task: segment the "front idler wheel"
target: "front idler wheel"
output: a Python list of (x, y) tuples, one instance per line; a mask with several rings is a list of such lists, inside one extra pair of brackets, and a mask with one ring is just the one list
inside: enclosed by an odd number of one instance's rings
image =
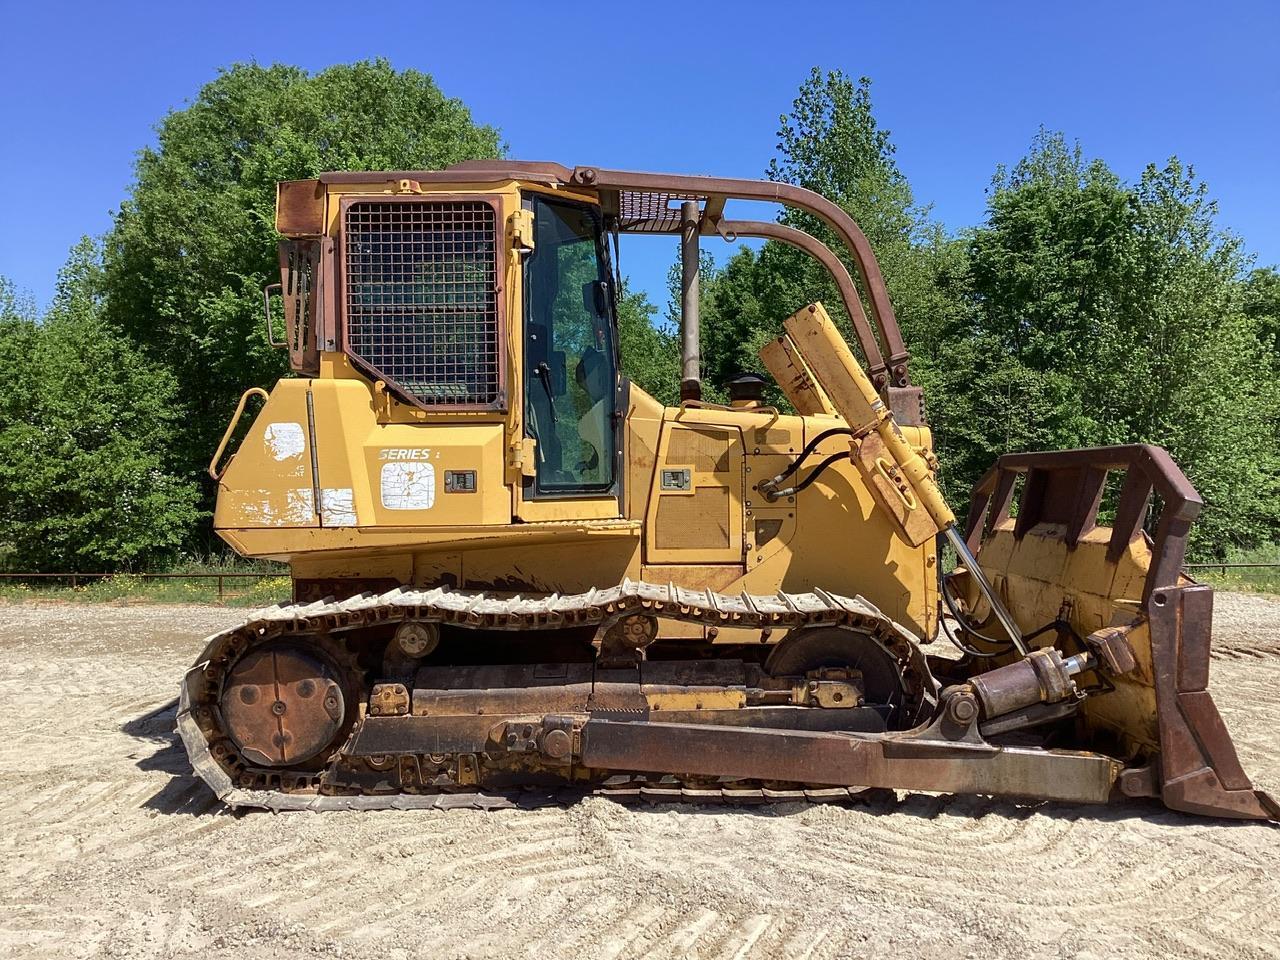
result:
[(266, 644), (247, 653), (229, 670), (219, 703), (228, 735), (248, 763), (264, 767), (283, 768), (304, 764), (326, 752), (342, 733), (348, 705), (338, 669), (324, 653), (287, 641)]

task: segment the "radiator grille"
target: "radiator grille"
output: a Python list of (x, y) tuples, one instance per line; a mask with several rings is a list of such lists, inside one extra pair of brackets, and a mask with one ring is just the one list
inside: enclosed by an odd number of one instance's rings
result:
[(493, 406), (501, 403), (500, 340), (498, 307), (496, 213), (490, 204), (480, 201), (416, 202), (375, 200), (352, 203), (345, 213), (346, 340), (348, 351), (414, 400), (428, 406)]

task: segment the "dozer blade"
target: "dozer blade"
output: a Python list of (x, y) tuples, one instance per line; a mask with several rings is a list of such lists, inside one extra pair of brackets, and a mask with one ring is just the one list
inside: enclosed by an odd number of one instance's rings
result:
[[(1208, 690), (1213, 594), (1211, 587), (1193, 582), (1182, 570), (1188, 532), (1203, 503), (1191, 484), (1165, 451), (1146, 444), (1079, 450), (1005, 455), (975, 486), (967, 526), (967, 542), (1021, 628), (1029, 633), (1051, 623), (1060, 626), (1041, 640), (1048, 643), (1065, 634), (1079, 639), (1097, 659), (1099, 690), (1082, 702), (1077, 725), (1080, 749), (1099, 749), (1127, 760), (1117, 785), (1125, 795), (1158, 797), (1171, 809), (1205, 815), (1250, 819), (1280, 819), (1280, 808), (1270, 796), (1253, 788)], [(981, 634), (1001, 636), (1000, 629), (963, 571), (952, 576)], [(1124, 475), (1115, 502), (1103, 504), (1110, 473)], [(1153, 491), (1163, 504), (1158, 516), (1147, 517)], [(1110, 527), (1098, 525), (1102, 507), (1115, 515)], [(1018, 481), (1023, 485), (1016, 515), (1010, 510)]]

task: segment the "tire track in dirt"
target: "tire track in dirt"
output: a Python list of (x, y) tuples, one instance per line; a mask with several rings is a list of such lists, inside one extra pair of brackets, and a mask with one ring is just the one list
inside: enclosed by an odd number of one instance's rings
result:
[[(564, 809), (501, 812), (449, 811), (233, 816), (192, 776), (172, 733), (174, 686), (205, 634), (239, 618), (238, 612), (203, 608), (57, 608), (0, 608), (0, 880), (0, 953), (28, 956), (290, 957), (311, 953), (383, 960), (414, 956), (804, 958), (882, 955), (1280, 957), (1280, 831), (1260, 826), (1211, 823), (1140, 805), (1106, 808), (1015, 804), (983, 798), (908, 795), (894, 803), (845, 807), (790, 805), (757, 809), (625, 807), (595, 797)], [(1222, 597), (1217, 608), (1231, 625), (1212, 669), (1212, 688), (1249, 771), (1273, 790), (1280, 779), (1280, 654), (1267, 654), (1280, 622), (1280, 607)], [(199, 624), (180, 643), (173, 623)], [(58, 716), (69, 703), (79, 711), (70, 725)]]

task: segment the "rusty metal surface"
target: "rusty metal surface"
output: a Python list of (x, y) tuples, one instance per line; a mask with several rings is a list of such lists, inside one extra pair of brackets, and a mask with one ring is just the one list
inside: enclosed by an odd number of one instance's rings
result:
[(1021, 538), (1035, 524), (1045, 522), (1066, 524), (1068, 537), (1090, 530), (1095, 524), (1107, 471), (1122, 471), (1126, 474), (1108, 548), (1108, 558), (1112, 563), (1141, 532), (1152, 490), (1159, 495), (1164, 504), (1153, 539), (1153, 559), (1144, 590), (1144, 607), (1156, 587), (1177, 585), (1182, 568), (1188, 532), (1203, 503), (1188, 479), (1163, 449), (1145, 443), (1076, 450), (1006, 454), (974, 485), (965, 536), (971, 550), (976, 550), (987, 532), (1010, 517), (1013, 482), (1019, 474), (1027, 476), (1015, 525), (1015, 536)]
[(638, 233), (682, 233), (682, 207), (685, 202), (695, 202), (704, 199), (695, 194), (664, 191), (620, 194), (618, 207), (619, 227), (623, 232)]
[(337, 735), (346, 706), (334, 667), (312, 652), (285, 641), (256, 649), (239, 661), (229, 673), (219, 702), (229, 735), (245, 755), (267, 765), (282, 766), (310, 760)]
[(460, 162), (440, 171), (425, 171), (327, 172), (319, 174), (318, 181), (323, 184), (364, 184), (375, 182), (397, 183), (402, 180), (410, 180), (449, 183), (477, 183), (517, 179), (552, 184), (569, 182), (572, 171), (563, 165), (547, 162), (507, 160), (472, 160)]
[(279, 182), (277, 186), (276, 230), (283, 235), (294, 237), (320, 237), (324, 232), (325, 189), (318, 179)]
[(701, 400), (700, 329), (700, 212), (697, 200), (683, 201), (680, 208), (681, 256), (681, 297), (680, 304), (681, 374), (680, 397), (682, 402)]
[(818, 732), (712, 728), (705, 725), (665, 723), (631, 723), (591, 719), (583, 727), (583, 760), (588, 766), (674, 772), (683, 775), (725, 776), (846, 786), (856, 784), (936, 791), (1034, 797), (1071, 802), (1102, 803), (1108, 800), (1121, 764), (1101, 755), (914, 739), (892, 735), (857, 737)]
[(983, 707), (983, 716), (987, 718), (996, 717), (1039, 703), (1056, 703), (1076, 694), (1076, 688), (1065, 666), (1061, 653), (1055, 648), (1047, 647), (1034, 650), (1025, 658), (972, 677), (970, 681)]
[(286, 325), (286, 341), (292, 370), (296, 372), (311, 375), (318, 374), (320, 347), (317, 330), (320, 307), (320, 263), (322, 243), (318, 240), (285, 240), (280, 242), (278, 250), (282, 295)]
[(1254, 790), (1237, 757), (1233, 743), (1208, 691), (1209, 640), (1212, 620), (1212, 589), (1202, 585), (1157, 589), (1150, 601), (1150, 630), (1160, 735), (1159, 788), (1164, 803), (1173, 809), (1214, 816), (1254, 819), (1280, 819), (1280, 804), (1264, 792)]
[[(249, 775), (228, 760), (215, 709), (227, 673), (240, 653), (255, 644), (300, 634), (329, 638), (324, 642), (336, 645), (344, 632), (407, 620), (450, 623), (487, 629), (519, 631), (599, 624), (639, 612), (687, 622), (777, 629), (818, 624), (844, 624), (875, 636), (879, 644), (894, 657), (907, 681), (904, 691), (916, 710), (932, 700), (935, 684), (910, 633), (860, 598), (843, 597), (819, 590), (812, 593), (733, 596), (627, 580), (617, 586), (573, 596), (501, 597), (436, 588), (428, 591), (400, 588), (381, 595), (362, 595), (345, 601), (281, 605), (254, 612), (244, 624), (210, 637), (203, 653), (183, 681), (177, 725), (196, 772), (231, 806), (255, 806), (276, 809), (312, 809), (393, 806), (389, 797), (363, 797), (359, 803), (345, 804), (354, 798), (316, 796), (317, 775)], [(220, 760), (210, 749), (210, 740), (224, 751)], [(403, 717), (380, 718), (399, 722)]]
[[(856, 736), (752, 727), (709, 728), (677, 713), (659, 725), (651, 723), (590, 718), (581, 728), (579, 754), (583, 764), (662, 774), (657, 783), (635, 773), (590, 788), (609, 797), (724, 802), (788, 799), (847, 799), (851, 784), (891, 785), (898, 788), (1029, 796), (1078, 802), (1104, 802), (1120, 771), (1120, 763), (1101, 755), (1000, 747), (969, 739), (949, 740), (938, 726), (903, 733)], [(338, 603), (283, 606), (260, 611), (244, 626), (210, 638), (209, 655), (230, 635), (264, 632), (287, 634), (323, 628), (332, 634), (406, 616), (419, 619), (434, 612), (458, 622), (517, 630), (570, 618), (615, 616), (640, 603), (703, 619), (869, 616), (873, 610), (857, 599), (811, 595), (735, 598), (631, 582), (577, 598), (507, 599), (437, 591), (400, 590)], [(1163, 728), (1171, 736), (1161, 768), (1163, 797), (1168, 805), (1191, 812), (1244, 817), (1277, 816), (1270, 799), (1251, 790), (1205, 691), (1194, 689), (1201, 675), (1177, 670), (1177, 623), (1189, 630), (1208, 630), (1207, 588), (1193, 586), (1189, 604), (1171, 592), (1159, 595), (1157, 610), (1169, 610), (1174, 626), (1157, 621), (1155, 642)], [(196, 714), (208, 695), (207, 661), (190, 670), (180, 697), (178, 726), (197, 772), (231, 805), (314, 810), (337, 809), (492, 807), (560, 801), (583, 790), (529, 789), (495, 793), (489, 788), (466, 792), (331, 796), (310, 791), (238, 786), (211, 754)], [(439, 719), (430, 731), (440, 751), (477, 755), (494, 744), (496, 717), (472, 716)], [(411, 741), (420, 750), (422, 731), (409, 726), (427, 718), (386, 716), (359, 732), (355, 753), (377, 762)], [(543, 737), (544, 751), (567, 758), (574, 741)], [(659, 669), (654, 679), (682, 678), (688, 667), (667, 667), (668, 678)], [(1130, 774), (1124, 784), (1130, 796), (1139, 791), (1138, 774)], [(768, 782), (780, 780), (810, 784), (771, 790)], [(1166, 721), (1169, 709), (1181, 717), (1181, 726)], [(819, 718), (833, 711), (813, 710)]]
[(907, 371), (908, 353), (903, 342), (879, 266), (865, 234), (841, 207), (817, 193), (791, 184), (769, 181), (622, 171), (580, 165), (574, 169), (570, 183), (587, 188), (639, 194), (658, 192), (675, 193), (707, 198), (708, 202), (721, 198), (779, 203), (812, 214), (832, 229), (849, 251), (867, 294), (873, 318), (879, 329), (888, 355), (891, 383), (896, 386), (909, 386)]

